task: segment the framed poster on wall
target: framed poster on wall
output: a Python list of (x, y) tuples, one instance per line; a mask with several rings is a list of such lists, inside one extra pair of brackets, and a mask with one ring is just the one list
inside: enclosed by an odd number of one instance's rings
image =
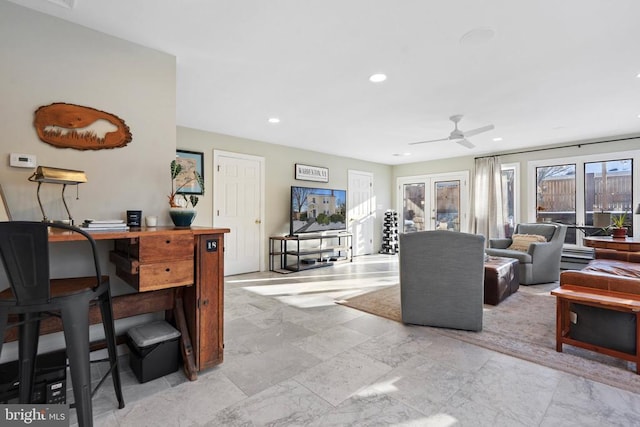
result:
[(320, 182), (329, 182), (329, 172), (328, 168), (307, 165), (301, 164), (295, 164), (295, 179), (300, 180)]
[[(190, 179), (194, 176), (193, 172), (197, 172), (202, 178), (204, 180), (203, 158), (204, 156), (202, 152), (187, 151), (178, 149), (176, 152), (176, 162), (181, 165), (182, 169), (181, 173), (176, 178), (176, 182), (179, 186), (185, 180)], [(204, 195), (203, 190), (197, 180), (190, 180), (177, 194), (185, 194)]]

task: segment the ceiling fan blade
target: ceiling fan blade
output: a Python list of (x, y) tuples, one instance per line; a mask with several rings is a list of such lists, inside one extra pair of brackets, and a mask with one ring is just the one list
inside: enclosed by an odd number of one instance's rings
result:
[(490, 124), (492, 125), (489, 125), (472, 130), (463, 132), (465, 138), (468, 137), (492, 130), (494, 129), (494, 125)]
[(427, 143), (435, 142), (446, 141), (450, 139), (451, 138), (448, 137), (439, 139), (423, 141), (409, 143), (409, 145), (413, 145)]
[(476, 146), (466, 139), (463, 138), (463, 139), (455, 141), (459, 144), (470, 149), (475, 147)]

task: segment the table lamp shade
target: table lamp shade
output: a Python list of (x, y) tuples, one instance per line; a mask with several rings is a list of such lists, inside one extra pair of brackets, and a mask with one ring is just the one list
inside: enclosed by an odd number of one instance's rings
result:
[(67, 184), (71, 185), (88, 182), (85, 172), (81, 171), (42, 166), (38, 166), (35, 173), (30, 178), (31, 181), (59, 184)]
[(38, 183), (37, 194), (38, 203), (43, 216), (43, 222), (49, 222), (40, 198), (40, 188), (43, 183), (54, 184), (58, 184), (62, 185), (62, 189), (61, 198), (68, 216), (68, 220), (67, 223), (73, 225), (73, 219), (65, 198), (65, 190), (68, 185), (76, 185), (87, 182), (87, 178), (84, 171), (73, 170), (42, 166), (38, 166), (36, 170), (28, 179), (29, 181)]

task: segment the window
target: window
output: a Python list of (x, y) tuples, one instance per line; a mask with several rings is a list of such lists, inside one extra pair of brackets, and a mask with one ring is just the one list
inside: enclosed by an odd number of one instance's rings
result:
[(504, 227), (505, 237), (511, 237), (513, 233), (515, 226), (519, 219), (518, 211), (519, 201), (518, 187), (519, 185), (519, 164), (501, 164), (502, 180), (503, 214), (505, 221)]
[(625, 214), (629, 235), (633, 235), (633, 201), (640, 199), (638, 192), (638, 176), (634, 172), (633, 163), (640, 158), (640, 151), (580, 156), (569, 159), (560, 159), (530, 162), (529, 167), (529, 208), (529, 220), (557, 222), (569, 225), (565, 243), (582, 246), (582, 237), (597, 234), (609, 233), (605, 228), (609, 225), (611, 216)]
[(425, 200), (425, 183), (410, 183), (403, 185), (404, 195), (403, 208), (403, 232), (408, 233), (406, 232), (424, 231), (424, 220), (425, 214), (424, 210)]
[(584, 168), (585, 211), (584, 224), (591, 226), (604, 227), (610, 224), (611, 215), (625, 215), (626, 223), (630, 226), (629, 235), (632, 235), (633, 223), (632, 179), (633, 159), (622, 159), (618, 160), (585, 163)]
[(461, 184), (459, 180), (453, 181), (434, 181), (434, 191), (436, 196), (435, 225), (435, 229), (445, 230), (460, 231), (460, 221), (459, 217), (460, 201), (460, 190)]
[[(536, 168), (536, 222), (556, 222), (566, 224), (576, 224), (576, 164), (562, 164), (560, 165), (543, 166)], [(567, 233), (566, 243), (576, 243), (575, 229)]]

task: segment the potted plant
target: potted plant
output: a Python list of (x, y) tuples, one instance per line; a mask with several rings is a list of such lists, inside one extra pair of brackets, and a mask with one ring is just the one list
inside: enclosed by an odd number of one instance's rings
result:
[(168, 196), (170, 207), (170, 216), (175, 226), (190, 226), (196, 216), (196, 212), (195, 208), (199, 200), (198, 195), (192, 195), (180, 194), (181, 189), (194, 182), (198, 183), (204, 195), (204, 182), (202, 177), (197, 171), (193, 171), (190, 175), (181, 174), (183, 171), (182, 165), (175, 160), (170, 163), (171, 179), (171, 192)]
[(617, 238), (622, 238), (626, 237), (627, 233), (627, 228), (625, 227), (626, 217), (626, 212), (619, 215), (614, 215), (610, 218), (612, 223), (611, 228), (612, 237)]

